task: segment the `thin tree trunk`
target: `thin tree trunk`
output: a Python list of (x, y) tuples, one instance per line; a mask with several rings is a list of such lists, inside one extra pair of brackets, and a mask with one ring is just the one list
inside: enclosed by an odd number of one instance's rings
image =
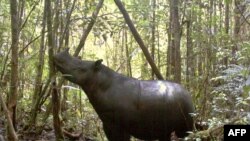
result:
[[(24, 88), (25, 84), (25, 80), (24, 79), (20, 79), (25, 75), (24, 73), (24, 69), (26, 66), (26, 64), (25, 63), (21, 63), (19, 64), (18, 62), (18, 66), (21, 66), (18, 69), (18, 74), (19, 72), (18, 77), (20, 78), (18, 84), (19, 82), (18, 95), (17, 100), (21, 99), (23, 96)], [(19, 20), (18, 25), (20, 31), (21, 29), (22, 20), (24, 16), (25, 11), (24, 13), (25, 7), (25, 1), (23, 0), (19, 0), (18, 5), (18, 22)], [(20, 38), (23, 42), (19, 45), (22, 46), (26, 46), (24, 45), (26, 41), (26, 40), (22, 34), (21, 34), (19, 38), (20, 41)], [(17, 53), (19, 54), (19, 58), (17, 59), (22, 60), (24, 59), (24, 52), (19, 52), (21, 53)], [(18, 114), (18, 110), (17, 108), (17, 112)]]
[[(230, 26), (229, 28), (229, 22), (230, 20), (229, 19), (230, 5), (229, 1), (225, 1), (225, 24), (224, 22), (225, 30), (225, 34), (228, 35), (229, 35), (229, 30)], [(228, 65), (228, 56), (225, 56), (223, 60), (223, 64), (227, 67)], [(228, 43), (229, 42), (225, 41), (225, 46), (229, 45), (228, 44)]]
[[(198, 45), (197, 45), (199, 49), (199, 53), (200, 52), (198, 56), (197, 55), (197, 60), (198, 74), (197, 72), (198, 77), (202, 76), (203, 74), (203, 70), (204, 56), (202, 52), (205, 52), (202, 50), (204, 49), (200, 47), (204, 46), (202, 40), (204, 40), (200, 37), (198, 37)], [(197, 23), (198, 21), (197, 27), (198, 25), (198, 31), (201, 31), (202, 29), (201, 23), (202, 19), (202, 15), (200, 14), (198, 15), (198, 19)], [(199, 9), (199, 11), (202, 11), (202, 7), (200, 4)], [(199, 3), (201, 3), (201, 0), (199, 0)], [(197, 86), (199, 86), (198, 84)]]
[(132, 77), (131, 61), (131, 58), (129, 49), (128, 44), (127, 29), (124, 29), (125, 34), (124, 32), (125, 36), (125, 43), (126, 57), (126, 64), (127, 72), (127, 76)]
[[(13, 126), (15, 130), (16, 128), (16, 107), (17, 103), (18, 87), (18, 80), (19, 82), (18, 75), (18, 49), (20, 28), (19, 27), (19, 20), (18, 13), (17, 8), (18, 10), (18, 5), (16, 0), (10, 0), (10, 5), (11, 23), (11, 35), (12, 39), (11, 50), (12, 55), (11, 62), (11, 75), (10, 90), (8, 98), (8, 108), (11, 120), (12, 120)], [(13, 141), (17, 140), (17, 138), (12, 134), (11, 127), (8, 127), (8, 140)]]
[(58, 92), (56, 86), (56, 80), (54, 76), (56, 71), (55, 68), (53, 61), (53, 58), (55, 46), (55, 41), (53, 35), (52, 21), (52, 17), (51, 10), (52, 10), (51, 6), (51, 2), (50, 0), (46, 0), (47, 18), (47, 22), (48, 38), (48, 42), (49, 50), (48, 48), (49, 60), (49, 78), (51, 78), (52, 82), (52, 99), (53, 107), (52, 105), (53, 111), (53, 121), (55, 133), (56, 139), (58, 141), (64, 140), (63, 134), (61, 126), (61, 122), (59, 117), (60, 105), (60, 101)]
[(120, 63), (119, 61), (120, 66), (119, 64), (120, 71), (121, 73), (125, 73), (125, 52), (124, 54), (125, 46), (126, 43), (125, 42), (125, 37), (124, 30), (126, 29), (122, 28), (120, 32), (121, 32), (120, 35), (121, 36), (120, 39), (122, 40), (117, 47), (120, 47), (118, 48), (118, 52), (117, 54), (119, 57), (118, 61), (119, 59)]
[(170, 24), (171, 32), (171, 53), (170, 51), (171, 58), (171, 63), (172, 67), (170, 67), (174, 69), (170, 70), (171, 74), (174, 74), (174, 81), (180, 83), (181, 81), (181, 64), (180, 47), (181, 33), (181, 29), (179, 19), (179, 0), (170, 0), (170, 14), (172, 15), (171, 18)]
[[(71, 8), (69, 13), (67, 14), (66, 19), (67, 20), (66, 23), (65, 28), (63, 30), (61, 37), (59, 41), (59, 45), (58, 50), (60, 50), (60, 48), (61, 48), (63, 44), (63, 40), (65, 39), (65, 35), (66, 37), (69, 30), (69, 27), (71, 19), (71, 16), (75, 6), (76, 0), (74, 0)], [(68, 2), (70, 2), (69, 0)]]
[(33, 105), (31, 110), (31, 114), (29, 122), (29, 129), (31, 129), (31, 127), (35, 127), (36, 125), (37, 113), (39, 108), (39, 104), (43, 96), (42, 89), (42, 81), (43, 71), (44, 63), (45, 47), (45, 43), (44, 43), (46, 23), (46, 18), (47, 10), (44, 2), (44, 9), (42, 25), (41, 38), (39, 53), (38, 61), (37, 66), (37, 74), (35, 80), (35, 86), (33, 95), (32, 104)]
[[(56, 48), (60, 47), (59, 46), (58, 41), (59, 43), (59, 36), (63, 35), (58, 33), (61, 33), (59, 26), (60, 28), (60, 22), (59, 18), (60, 12), (61, 9), (60, 9), (62, 1), (63, 0), (55, 0), (54, 7), (53, 6), (53, 11), (51, 11), (51, 18), (53, 22), (52, 25), (53, 30), (52, 35), (54, 44), (54, 48), (53, 51), (56, 51)], [(54, 16), (54, 20), (53, 18)]]
[(237, 43), (239, 38), (241, 23), (240, 23), (241, 21), (240, 20), (241, 12), (243, 12), (241, 2), (241, 0), (234, 0), (235, 7), (234, 12), (234, 27), (233, 32), (234, 30), (233, 34), (234, 40), (234, 45), (232, 47), (232, 52), (231, 50), (232, 58), (231, 63), (234, 64), (238, 63), (236, 61), (236, 53), (238, 50), (238, 45)]
[(186, 82), (188, 88), (190, 85), (190, 80), (192, 76), (193, 78), (194, 74), (194, 66), (193, 68), (194, 64), (193, 55), (193, 51), (192, 34), (192, 13), (190, 12), (193, 12), (189, 9), (187, 12), (187, 32), (186, 39), (187, 41), (186, 45), (187, 49), (186, 53), (187, 58), (186, 61), (187, 59), (186, 66)]
[[(220, 46), (219, 45), (216, 39), (216, 38), (218, 31), (218, 26), (219, 28), (218, 24), (213, 24), (213, 26), (214, 26), (212, 30), (213, 32), (212, 36), (211, 34), (212, 42), (211, 48), (212, 52), (211, 50), (212, 54), (211, 62), (212, 64), (211, 63), (212, 72), (211, 70), (211, 75), (214, 75), (215, 71), (214, 73), (217, 62), (218, 63), (216, 54), (217, 52), (217, 51), (214, 47)], [(215, 23), (218, 21), (214, 18), (217, 17), (218, 17), (218, 13), (217, 10), (218, 12), (217, 5), (218, 5), (216, 0), (215, 0), (213, 4), (213, 17), (212, 15), (213, 19), (213, 23)]]
[(229, 34), (229, 20), (230, 22), (229, 18), (230, 6), (230, 5), (229, 1), (226, 1), (225, 4), (225, 26), (224, 24), (225, 28), (225, 33), (228, 34)]
[(63, 131), (62, 130), (60, 116), (59, 117), (61, 106), (60, 102), (60, 98), (59, 94), (60, 95), (56, 85), (56, 82), (52, 82), (52, 100), (53, 106), (52, 104), (53, 118), (53, 122), (56, 138), (57, 141), (64, 141)]
[[(156, 27), (155, 20), (155, 12), (156, 4), (156, 0), (152, 0), (152, 21), (151, 25), (152, 33), (151, 37), (152, 35), (151, 40), (151, 55), (154, 62), (155, 62), (155, 25)], [(153, 80), (155, 75), (154, 74), (153, 69), (151, 72), (151, 79)]]
[(160, 35), (159, 26), (157, 23), (157, 31), (156, 29), (157, 33), (157, 61), (158, 67), (160, 70), (161, 66), (161, 61), (160, 48)]
[[(70, 38), (69, 28), (70, 18), (74, 8), (76, 0), (74, 0), (74, 1), (71, 8), (70, 12), (68, 13), (66, 18), (67, 20), (66, 24), (63, 30), (62, 28), (62, 31), (64, 31), (62, 36), (61, 37), (59, 47), (59, 49), (62, 45), (63, 47), (62, 43), (63, 45), (63, 41), (64, 39), (64, 47), (68, 48), (69, 44), (69, 36)], [(61, 113), (65, 112), (68, 108), (68, 106), (67, 102), (66, 102), (68, 98), (67, 99), (68, 94), (67, 96), (68, 92), (68, 89), (63, 89), (63, 93), (62, 97), (63, 95), (61, 102)], [(68, 0), (68, 2), (63, 4), (66, 6), (66, 8), (68, 3), (69, 5), (70, 0)], [(67, 117), (63, 115), (62, 114), (63, 117), (61, 118), (66, 119), (69, 117)], [(66, 83), (66, 86), (68, 82), (64, 82), (66, 81), (63, 82)], [(61, 88), (61, 85), (58, 87)]]
[(173, 70), (171, 63), (172, 63), (172, 62), (171, 58), (172, 59), (171, 55), (172, 51), (171, 42), (172, 38), (171, 36), (172, 30), (171, 26), (172, 16), (170, 13), (169, 17), (169, 21), (168, 25), (169, 23), (167, 34), (168, 32), (167, 36), (168, 34), (168, 39), (167, 54), (167, 59), (166, 74), (166, 78), (168, 79), (172, 79), (171, 73), (172, 74), (171, 70)]
[[(0, 85), (1, 83), (0, 87), (1, 85), (4, 86), (2, 85), (7, 85), (7, 80), (5, 80), (6, 78), (6, 73), (5, 73), (7, 69), (7, 65), (11, 50), (11, 49), (12, 48), (8, 49), (6, 56), (4, 59), (2, 67), (2, 69), (0, 77)], [(7, 42), (7, 47), (9, 45)]]

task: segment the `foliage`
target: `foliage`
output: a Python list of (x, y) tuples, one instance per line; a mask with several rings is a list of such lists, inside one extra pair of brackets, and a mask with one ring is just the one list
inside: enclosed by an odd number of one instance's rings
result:
[[(203, 121), (203, 124), (206, 124), (209, 128), (221, 126), (236, 117), (240, 117), (238, 121), (236, 122), (239, 124), (249, 124), (250, 120), (250, 118), (246, 116), (249, 115), (249, 107), (250, 91), (248, 81), (246, 81), (247, 77), (249, 80), (249, 72), (248, 68), (242, 66), (236, 65), (229, 65), (227, 69), (225, 66), (219, 66), (217, 72), (217, 76), (213, 78), (211, 78), (212, 90), (209, 97), (209, 109), (210, 113), (208, 117), (207, 116), (207, 120)], [(222, 138), (223, 134), (217, 135), (218, 136), (222, 136), (219, 138)]]

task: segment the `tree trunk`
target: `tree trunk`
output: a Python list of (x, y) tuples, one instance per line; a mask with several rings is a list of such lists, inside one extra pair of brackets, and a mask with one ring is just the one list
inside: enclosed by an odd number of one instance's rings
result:
[(174, 74), (174, 81), (180, 83), (181, 81), (181, 64), (180, 47), (181, 33), (181, 29), (179, 20), (179, 0), (170, 0), (170, 18), (171, 16), (170, 26), (171, 40), (168, 42), (171, 42), (170, 46), (171, 50), (169, 53), (169, 54), (171, 57), (171, 62), (168, 61), (170, 64), (167, 65), (171, 65), (170, 70), (170, 74)]
[(62, 132), (61, 121), (60, 116), (59, 116), (61, 108), (60, 99), (59, 95), (60, 95), (56, 85), (56, 82), (52, 82), (52, 101), (53, 120), (54, 129), (55, 131), (56, 141), (64, 141), (63, 130)]
[[(205, 46), (203, 44), (203, 39), (204, 41), (203, 37), (204, 35), (202, 36), (198, 36), (198, 40), (196, 42), (196, 46), (198, 49), (199, 54), (196, 56), (197, 64), (196, 62), (197, 66), (196, 64), (197, 68), (197, 76), (195, 77), (201, 77), (203, 74), (204, 55), (203, 51), (205, 49), (201, 47)], [(199, 34), (201, 30), (202, 32), (202, 15), (200, 14), (198, 14), (197, 21), (196, 20), (197, 24), (197, 30)], [(199, 11), (202, 11), (202, 7), (201, 2), (202, 4), (201, 0), (199, 0)], [(196, 85), (197, 87), (198, 90), (200, 85), (197, 85)], [(199, 84), (199, 82), (197, 83)]]
[(170, 13), (169, 17), (169, 21), (168, 25), (169, 23), (167, 34), (168, 32), (168, 39), (167, 54), (167, 60), (166, 75), (166, 79), (170, 79), (171, 81), (172, 77), (172, 72), (170, 71), (174, 69), (172, 68), (173, 66), (171, 65), (172, 61), (171, 58), (172, 60), (171, 53), (172, 55), (172, 50), (171, 43), (172, 37), (171, 35), (172, 31), (171, 26), (172, 16)]
[[(229, 16), (230, 12), (229, 14), (230, 10), (230, 5), (229, 1), (225, 1), (225, 24), (224, 22), (225, 30), (225, 34), (228, 35), (229, 35), (229, 30), (230, 26), (229, 28), (229, 23), (230, 19)], [(225, 56), (223, 59), (223, 63), (227, 68), (228, 64), (228, 56)], [(228, 46), (228, 41), (225, 41), (225, 46)]]
[[(69, 47), (69, 40), (70, 36), (69, 27), (71, 16), (72, 13), (75, 6), (76, 0), (74, 0), (72, 5), (71, 8), (70, 12), (67, 14), (66, 19), (66, 24), (63, 30), (61, 31), (63, 31), (63, 35), (61, 37), (59, 47), (58, 49), (63, 46), (67, 48)], [(68, 89), (63, 89), (63, 92), (62, 97), (63, 95), (61, 102), (61, 113), (65, 112), (68, 109), (68, 105), (66, 101), (67, 101), (68, 97)], [(69, 8), (68, 7), (70, 6), (66, 6), (70, 3), (70, 0), (68, 0), (68, 1), (64, 3), (65, 7)], [(69, 118), (65, 116), (65, 114), (62, 114), (62, 116), (63, 120)], [(67, 83), (69, 82), (64, 82), (65, 85), (69, 84)], [(62, 45), (63, 43), (64, 40), (64, 45)], [(59, 87), (61, 88), (60, 84)]]
[(187, 23), (186, 44), (187, 49), (186, 54), (187, 52), (186, 56), (187, 56), (186, 62), (187, 60), (186, 65), (186, 82), (188, 89), (190, 85), (190, 81), (191, 77), (194, 77), (194, 71), (195, 73), (194, 66), (193, 51), (192, 34), (192, 13), (191, 9), (188, 9), (187, 14), (187, 21), (186, 25)]
[(43, 73), (44, 61), (45, 49), (45, 45), (44, 41), (45, 36), (46, 20), (47, 9), (46, 8), (44, 3), (44, 9), (42, 25), (41, 37), (39, 53), (38, 61), (37, 66), (37, 74), (35, 80), (35, 86), (32, 101), (32, 105), (33, 105), (31, 110), (31, 114), (29, 122), (29, 129), (31, 129), (31, 127), (35, 127), (36, 125), (37, 114), (39, 107), (40, 102), (43, 96), (42, 89), (42, 79)]
[(55, 67), (53, 62), (53, 58), (55, 46), (55, 42), (53, 34), (54, 35), (55, 35), (53, 31), (54, 31), (52, 27), (52, 15), (51, 10), (52, 10), (51, 6), (51, 2), (50, 0), (46, 0), (46, 4), (47, 14), (47, 21), (48, 39), (48, 44), (49, 50), (48, 48), (49, 60), (49, 78), (51, 78), (52, 86), (52, 101), (53, 107), (53, 120), (55, 133), (56, 139), (58, 141), (64, 140), (63, 134), (61, 126), (61, 122), (59, 117), (60, 105), (60, 101), (58, 92), (56, 86), (55, 71), (56, 73)]
[(125, 34), (124, 32), (125, 36), (125, 43), (126, 57), (126, 67), (127, 71), (125, 72), (127, 72), (127, 76), (132, 77), (131, 61), (131, 57), (128, 45), (128, 44), (127, 29), (124, 29)]
[[(10, 0), (10, 5), (11, 23), (11, 39), (12, 37), (11, 43), (12, 41), (11, 48), (11, 56), (12, 54), (11, 63), (11, 76), (10, 89), (8, 99), (8, 108), (10, 116), (14, 129), (16, 129), (16, 107), (17, 103), (18, 87), (18, 80), (19, 82), (18, 75), (18, 53), (19, 35), (20, 31), (19, 24), (19, 20), (18, 13), (17, 8), (18, 10), (18, 5), (16, 0)], [(13, 141), (17, 140), (17, 138), (11, 134), (11, 127), (8, 127), (8, 140)]]
[(241, 22), (240, 17), (241, 19), (241, 13), (243, 13), (244, 9), (243, 11), (243, 7), (241, 3), (241, 0), (234, 0), (235, 7), (234, 12), (234, 27), (233, 32), (234, 30), (233, 34), (234, 40), (234, 45), (232, 47), (232, 52), (231, 50), (232, 58), (231, 63), (233, 64), (237, 64), (236, 59), (236, 53), (238, 50), (238, 43), (237, 43), (239, 38), (240, 32)]
[[(155, 20), (155, 12), (156, 4), (156, 0), (152, 0), (152, 15), (151, 30), (152, 30), (151, 35), (151, 55), (154, 62), (155, 62), (155, 25), (156, 27)], [(154, 80), (154, 75), (155, 77), (153, 70), (151, 72), (151, 79)]]

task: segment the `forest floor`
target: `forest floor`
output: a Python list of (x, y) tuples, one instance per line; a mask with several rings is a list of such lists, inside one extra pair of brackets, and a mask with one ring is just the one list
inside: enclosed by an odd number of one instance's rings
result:
[[(19, 141), (53, 141), (57, 140), (55, 138), (54, 130), (51, 128), (49, 128), (45, 130), (44, 129), (40, 135), (37, 135), (33, 133), (27, 133), (23, 132), (21, 128), (19, 127), (17, 128), (19, 128), (17, 133)], [(65, 140), (68, 141), (93, 141), (93, 139), (88, 139), (90, 138), (86, 137), (82, 134), (76, 134), (74, 135), (78, 137), (73, 138), (65, 137)], [(0, 136), (4, 137), (6, 140), (6, 123), (3, 117), (0, 116)], [(68, 134), (70, 133), (68, 132), (67, 132)], [(1, 138), (0, 141), (2, 141)], [(73, 133), (72, 134), (73, 136)]]

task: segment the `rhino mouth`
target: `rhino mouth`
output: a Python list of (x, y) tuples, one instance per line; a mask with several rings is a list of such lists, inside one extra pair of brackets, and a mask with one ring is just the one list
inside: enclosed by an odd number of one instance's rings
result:
[(56, 61), (58, 60), (54, 60), (54, 63), (57, 71), (61, 72), (62, 76), (70, 80), (71, 81), (75, 80), (74, 79), (73, 75), (69, 73), (70, 72), (66, 69), (65, 68), (65, 64), (63, 64), (59, 62)]

